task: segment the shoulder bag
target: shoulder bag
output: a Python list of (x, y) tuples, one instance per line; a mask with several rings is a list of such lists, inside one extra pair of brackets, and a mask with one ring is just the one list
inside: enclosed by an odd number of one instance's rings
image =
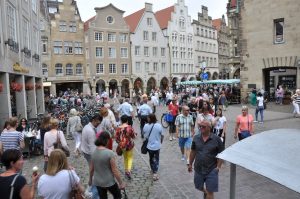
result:
[(85, 197), (83, 193), (81, 193), (79, 186), (75, 181), (75, 179), (71, 171), (68, 171), (71, 187), (70, 197), (68, 198), (73, 199), (85, 199)]
[(82, 132), (83, 127), (80, 120), (80, 119), (79, 115), (76, 122), (75, 131), (78, 132)]
[(148, 140), (149, 139), (153, 128), (155, 124), (154, 123), (150, 131), (148, 138), (146, 138), (143, 142), (142, 146), (141, 147), (141, 153), (143, 154), (147, 154), (148, 150), (147, 148)]
[(10, 196), (9, 199), (13, 199), (14, 190), (14, 186), (15, 182), (17, 179), (19, 175), (18, 173), (14, 178), (10, 186), (11, 188), (10, 192)]
[(55, 150), (56, 149), (60, 149), (64, 152), (67, 157), (71, 156), (70, 155), (70, 151), (69, 150), (64, 148), (62, 145), (60, 138), (60, 131), (57, 131), (57, 138), (56, 143), (53, 144)]

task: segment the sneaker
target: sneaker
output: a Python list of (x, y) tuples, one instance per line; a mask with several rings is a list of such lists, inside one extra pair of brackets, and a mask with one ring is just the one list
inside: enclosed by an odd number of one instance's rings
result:
[(131, 172), (125, 172), (125, 175), (128, 180), (131, 180), (132, 179), (131, 174)]
[(169, 141), (172, 141), (173, 140), (172, 136), (170, 136)]
[(189, 160), (187, 158), (186, 164), (189, 165)]
[(253, 123), (257, 123), (259, 121), (255, 120), (254, 119)]
[(153, 180), (155, 181), (159, 180), (159, 177), (157, 173), (154, 173), (153, 176)]
[(263, 124), (263, 122), (258, 122), (261, 124)]
[(176, 137), (174, 136), (172, 136), (173, 140), (176, 140)]
[(183, 154), (181, 160), (184, 161), (185, 159), (184, 155)]

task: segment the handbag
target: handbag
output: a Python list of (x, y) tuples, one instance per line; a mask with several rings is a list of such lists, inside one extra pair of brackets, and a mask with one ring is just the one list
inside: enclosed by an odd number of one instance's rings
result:
[(148, 140), (149, 137), (150, 138), (151, 133), (153, 128), (155, 124), (154, 123), (151, 129), (148, 137), (148, 139), (147, 137), (143, 142), (143, 143), (141, 147), (141, 153), (143, 154), (147, 154), (148, 150), (147, 148)]
[(75, 180), (73, 175), (70, 170), (69, 172), (68, 170), (69, 176), (71, 187), (70, 197), (68, 198), (73, 199), (85, 199), (85, 197), (83, 193), (82, 194), (79, 188), (79, 186), (76, 182), (75, 184)]
[(66, 149), (63, 147), (59, 137), (59, 132), (61, 131), (57, 131), (57, 138), (56, 143), (53, 144), (55, 150), (56, 149), (60, 149), (64, 152), (67, 157), (71, 156), (70, 155), (70, 151), (67, 149)]
[(76, 123), (75, 130), (77, 132), (82, 132), (83, 127), (81, 123), (79, 117)]
[(119, 145), (118, 145), (116, 149), (116, 152), (118, 156), (122, 156), (123, 152), (123, 151)]

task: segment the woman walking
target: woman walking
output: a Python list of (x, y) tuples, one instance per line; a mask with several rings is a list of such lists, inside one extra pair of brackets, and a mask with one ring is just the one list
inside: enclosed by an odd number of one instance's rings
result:
[(242, 106), (242, 114), (237, 116), (235, 130), (234, 136), (235, 140), (238, 136), (239, 140), (239, 141), (248, 137), (254, 134), (253, 120), (253, 116), (252, 115), (248, 113), (248, 107), (246, 106)]
[[(109, 133), (104, 131), (99, 136), (95, 142), (95, 144), (97, 147), (93, 154), (92, 153), (92, 158), (90, 166), (89, 185), (91, 186), (92, 184), (96, 186), (98, 190), (99, 195), (101, 199), (108, 199), (107, 192), (108, 190), (112, 194), (114, 199), (121, 199), (122, 197), (120, 189), (124, 189), (125, 185), (122, 180), (120, 173), (117, 166), (114, 152), (106, 147), (110, 138)], [(118, 181), (119, 185), (115, 182)]]
[(38, 195), (44, 199), (52, 199), (56, 198), (63, 199), (70, 199), (70, 194), (72, 187), (76, 187), (79, 191), (83, 193), (84, 191), (83, 187), (80, 184), (80, 180), (75, 171), (69, 167), (66, 155), (63, 151), (59, 149), (54, 149), (51, 153), (49, 157), (48, 166), (45, 174), (41, 176), (38, 182)]
[(294, 112), (293, 110), (294, 117), (300, 117), (300, 109), (299, 111), (300, 107), (300, 89), (297, 89), (295, 94), (291, 97), (292, 99), (292, 103), (294, 108)]
[(261, 117), (261, 121), (258, 123), (261, 123), (262, 125), (264, 118), (264, 114), (263, 116), (264, 108), (264, 99), (263, 95), (259, 92), (257, 96), (257, 106), (255, 112), (255, 121), (253, 122), (258, 122), (258, 112), (259, 112)]
[[(78, 157), (80, 155), (80, 151), (79, 149), (81, 142), (81, 133), (82, 129), (81, 120), (79, 116), (78, 117), (78, 112), (74, 108), (70, 110), (70, 116), (68, 120), (67, 129), (67, 135), (71, 135), (69, 134), (72, 133), (72, 135), (75, 140), (75, 147), (74, 154), (75, 152), (75, 157)], [(76, 128), (81, 127), (81, 130)]]
[(148, 122), (144, 127), (143, 129), (144, 137), (148, 139), (147, 150), (148, 148), (150, 166), (153, 174), (153, 180), (155, 181), (159, 179), (158, 173), (159, 163), (159, 157), (161, 145), (163, 141), (164, 136), (164, 132), (162, 128), (161, 124), (158, 123), (155, 114), (150, 114), (148, 118)]
[(123, 151), (124, 163), (125, 171), (125, 175), (130, 181), (131, 177), (131, 172), (133, 161), (133, 156), (134, 140), (136, 137), (137, 136), (133, 129), (129, 124), (128, 126), (128, 116), (124, 115), (122, 116), (121, 117), (121, 122), (122, 124), (117, 128), (116, 133), (116, 142), (118, 143), (118, 147)]
[(6, 170), (6, 171), (0, 174), (0, 193), (1, 199), (33, 199), (35, 194), (35, 189), (39, 176), (36, 172), (31, 176), (32, 182), (32, 186), (28, 186), (27, 183), (26, 178), (21, 175), (19, 173), (22, 169), (24, 164), (24, 160), (23, 159), (22, 154), (19, 150), (15, 149), (8, 149), (2, 154), (1, 161), (4, 166), (5, 166)]
[(225, 142), (227, 126), (227, 122), (226, 118), (223, 114), (222, 112), (222, 108), (219, 108), (216, 113), (216, 116), (214, 120), (215, 120), (214, 123), (215, 123), (213, 131), (214, 134), (219, 136), (221, 139), (225, 147)]

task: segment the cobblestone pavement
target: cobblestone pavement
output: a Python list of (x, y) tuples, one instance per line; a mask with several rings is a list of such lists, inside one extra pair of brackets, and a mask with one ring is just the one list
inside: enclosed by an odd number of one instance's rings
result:
[[(160, 181), (152, 182), (148, 160), (148, 155), (142, 155), (140, 152), (141, 140), (140, 135), (136, 140), (136, 144), (133, 167), (133, 178), (131, 181), (125, 180), (126, 184), (126, 189), (129, 199), (141, 198), (158, 199), (172, 198), (176, 199), (195, 198), (202, 198), (202, 193), (194, 189), (193, 181), (193, 173), (188, 173), (185, 162), (181, 161), (181, 156), (177, 140), (170, 142), (167, 133), (160, 153), (160, 167), (159, 171)], [(237, 176), (236, 199), (289, 199), (300, 198), (300, 194), (290, 190), (266, 178), (249, 171), (241, 167), (237, 167)], [(265, 120), (264, 124), (255, 124), (255, 132), (258, 133), (267, 130), (279, 128), (300, 128), (300, 118), (293, 118), (291, 111), (291, 106), (277, 106), (272, 103), (265, 112)], [(230, 163), (225, 163), (219, 174), (219, 191), (215, 196), (216, 199), (220, 199), (229, 198), (229, 189)], [(241, 105), (233, 105), (224, 113), (228, 121), (228, 127), (226, 147), (230, 146), (236, 142), (233, 138), (234, 123), (236, 116), (240, 113)], [(75, 168), (77, 173), (80, 177), (83, 185), (87, 185), (88, 175), (88, 167), (83, 157), (76, 158), (72, 155), (69, 159), (69, 163)], [(32, 167), (36, 165), (43, 169), (43, 161), (41, 156), (26, 159), (23, 172), (26, 177), (30, 176)], [(122, 157), (117, 157), (119, 167), (122, 173), (124, 179), (123, 161)], [(161, 115), (166, 109), (166, 107), (159, 107), (157, 110), (157, 119), (160, 120)], [(134, 127), (139, 135), (138, 120), (134, 120)], [(74, 149), (74, 141), (69, 141), (71, 149)], [(254, 115), (254, 109), (250, 107), (250, 113)]]

